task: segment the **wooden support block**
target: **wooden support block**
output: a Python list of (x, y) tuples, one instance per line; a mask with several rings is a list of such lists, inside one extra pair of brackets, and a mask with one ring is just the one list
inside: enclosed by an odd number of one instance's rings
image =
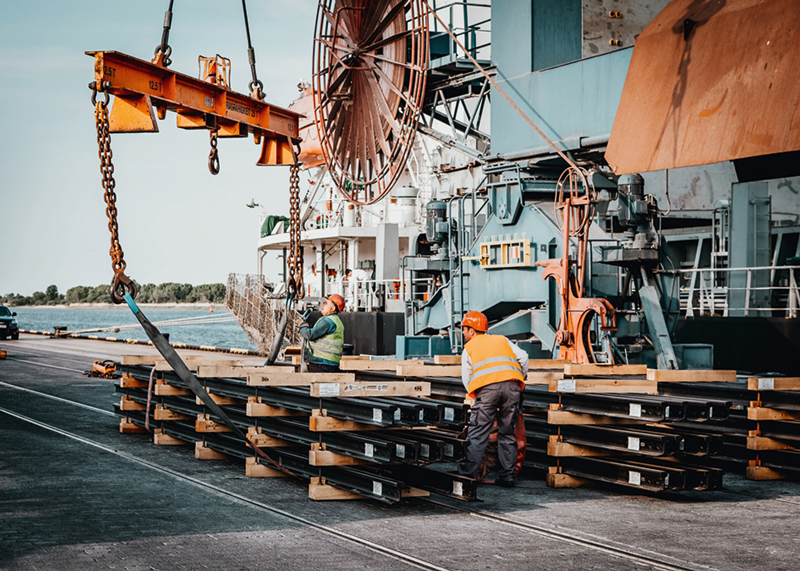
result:
[(434, 355), (434, 363), (438, 365), (461, 365), (461, 354), (456, 355)]
[(154, 394), (158, 396), (188, 396), (193, 394), (191, 390), (185, 388), (169, 385), (166, 380), (160, 379), (155, 382), (154, 389)]
[(766, 437), (754, 436), (748, 436), (747, 441), (747, 450), (794, 450), (795, 448), (789, 445), (774, 439)]
[(566, 379), (549, 381), (549, 392), (578, 393), (605, 393), (624, 394), (628, 393), (639, 394), (658, 394), (658, 386), (657, 382), (637, 379), (627, 379), (580, 378), (576, 379)]
[(325, 449), (325, 444), (312, 443), (309, 452), (309, 464), (313, 466), (336, 466), (357, 465), (370, 464), (366, 460), (354, 458), (341, 454), (329, 451)]
[(208, 364), (204, 363), (197, 367), (197, 378), (221, 378), (225, 377), (232, 378), (247, 378), (248, 374), (269, 373), (291, 372), (291, 368), (280, 366), (235, 366), (227, 363), (213, 364)]
[(748, 466), (746, 469), (746, 477), (750, 480), (772, 480), (785, 479), (786, 477), (783, 473), (764, 466)]
[(130, 418), (122, 418), (120, 421), (120, 433), (126, 434), (141, 433), (147, 432), (145, 428), (133, 423)]
[(568, 360), (558, 359), (533, 359), (529, 361), (529, 371), (534, 370), (554, 370), (563, 371), (565, 366), (570, 363)]
[(151, 366), (155, 364), (156, 360), (163, 358), (157, 353), (147, 355), (121, 355), (120, 361), (121, 365), (149, 365)]
[(123, 373), (119, 381), (119, 386), (122, 388), (148, 388), (150, 382), (136, 379), (126, 373)]
[(247, 435), (249, 440), (256, 446), (260, 448), (275, 447), (284, 447), (293, 445), (290, 442), (261, 433), (261, 428), (249, 427)]
[(342, 357), (342, 362), (349, 361), (365, 360), (369, 361), (371, 359), (370, 356), (366, 355), (345, 355), (343, 356)]
[[(208, 359), (203, 356), (184, 356), (182, 359), (190, 371), (197, 372), (199, 367), (204, 366), (211, 366), (224, 365), (232, 367), (237, 366), (244, 366), (244, 361), (240, 360), (232, 360)], [(171, 365), (165, 359), (160, 359), (156, 361), (155, 366), (156, 371), (169, 371), (173, 370)]]
[(291, 359), (292, 365), (297, 366), (302, 364), (302, 356), (298, 354), (294, 355), (291, 355)]
[(634, 424), (641, 423), (641, 421), (623, 418), (576, 413), (562, 410), (548, 410), (548, 424), (573, 425), (605, 425), (628, 424)]
[(526, 385), (545, 384), (562, 379), (564, 376), (563, 372), (557, 371), (535, 370), (537, 371), (529, 371), (525, 383)]
[(250, 417), (283, 417), (308, 416), (307, 412), (289, 409), (284, 407), (279, 407), (265, 404), (261, 402), (261, 397), (249, 397), (246, 406), (246, 415)]
[(312, 382), (310, 389), (310, 395), (314, 397), (367, 397), (382, 396), (386, 397), (407, 396), (430, 396), (431, 392), (430, 382), (389, 381), (385, 382)]
[(311, 478), (309, 485), (309, 498), (313, 500), (348, 500), (365, 499), (365, 497), (348, 491), (343, 490), (327, 485), (324, 478)]
[(146, 409), (146, 405), (134, 401), (131, 397), (126, 395), (121, 397), (120, 405), (120, 409), (124, 411), (138, 411)]
[(410, 488), (405, 488), (401, 490), (401, 498), (425, 497), (430, 497), (430, 492), (418, 488), (408, 487)]
[(164, 433), (163, 429), (154, 429), (154, 444), (159, 445), (182, 445), (189, 444), (189, 442), (179, 439)]
[(232, 429), (221, 423), (209, 419), (209, 415), (205, 414), (199, 414), (195, 423), (195, 431), (203, 433), (215, 432), (232, 432)]
[(248, 457), (246, 460), (246, 476), (253, 478), (262, 478), (285, 477), (288, 475), (287, 474), (275, 468), (271, 467), (266, 463), (259, 462), (258, 458), (254, 457)]
[(283, 372), (279, 373), (268, 373), (248, 374), (248, 379), (247, 384), (250, 386), (310, 386), (313, 382), (348, 383), (356, 382), (354, 373), (304, 373)]
[(397, 376), (405, 377), (409, 376), (418, 377), (461, 377), (461, 365), (397, 365), (396, 370)]
[(594, 483), (590, 480), (583, 478), (576, 477), (561, 473), (561, 468), (551, 467), (546, 477), (546, 483), (548, 487), (557, 488), (568, 488), (589, 487), (593, 487)]
[(183, 414), (177, 413), (168, 409), (164, 404), (156, 404), (154, 411), (154, 419), (158, 421), (168, 421), (183, 420), (187, 420), (191, 418)]
[(647, 365), (631, 364), (581, 364), (569, 363), (564, 366), (564, 373), (568, 376), (613, 376), (636, 375), (644, 375), (648, 372)]
[(773, 409), (756, 406), (752, 406), (748, 408), (747, 415), (748, 420), (755, 421), (768, 421), (773, 420), (777, 421), (784, 420), (800, 420), (800, 411), (794, 411)]
[(663, 382), (736, 382), (736, 371), (730, 370), (663, 370), (647, 369), (647, 379), (652, 381)]
[(340, 370), (345, 371), (381, 370), (395, 371), (399, 365), (424, 365), (422, 361), (388, 360), (352, 360), (344, 361), (340, 362)]
[[(215, 395), (217, 394), (208, 393), (208, 394), (212, 401), (219, 405), (240, 405), (244, 403), (244, 399), (241, 399), (230, 397)], [(195, 396), (195, 401), (197, 405), (203, 405), (205, 404), (200, 397)]]
[(314, 431), (344, 431), (367, 430), (376, 430), (381, 428), (377, 426), (355, 422), (353, 421), (336, 419), (326, 416), (326, 411), (315, 409), (309, 419), (309, 430)]
[(571, 444), (563, 442), (550, 440), (547, 444), (547, 452), (548, 456), (559, 457), (585, 457), (606, 456), (613, 455), (613, 451), (606, 450)]
[(800, 390), (800, 377), (753, 377), (748, 379), (748, 389), (755, 391), (765, 391), (769, 390), (790, 391)]
[(195, 458), (202, 460), (223, 460), (230, 459), (228, 455), (214, 450), (207, 447), (206, 443), (201, 441), (195, 441)]

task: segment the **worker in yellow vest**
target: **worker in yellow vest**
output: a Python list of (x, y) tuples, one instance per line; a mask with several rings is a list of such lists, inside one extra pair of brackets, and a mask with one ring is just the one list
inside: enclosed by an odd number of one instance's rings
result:
[(503, 335), (487, 335), (488, 323), (486, 315), (472, 310), (464, 316), (461, 326), (465, 344), (462, 356), (462, 381), (470, 397), (476, 399), (472, 407), (467, 438), (466, 459), (458, 465), (458, 474), (471, 478), (475, 477), (485, 453), (490, 433), (496, 418), (498, 425), (498, 450), (499, 474), (496, 484), (505, 487), (513, 487), (515, 465), (518, 451), (514, 430), (519, 413), (521, 396), (528, 370), (528, 355)]
[(308, 362), (308, 372), (338, 372), (344, 348), (344, 326), (339, 316), (345, 305), (344, 299), (339, 294), (334, 294), (327, 298), (321, 310), (323, 317), (316, 322), (313, 328), (304, 323), (300, 325), (299, 334), (308, 341), (306, 355), (302, 356)]

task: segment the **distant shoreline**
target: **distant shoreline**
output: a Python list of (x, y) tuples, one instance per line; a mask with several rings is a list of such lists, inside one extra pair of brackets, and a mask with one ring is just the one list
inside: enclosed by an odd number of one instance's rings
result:
[[(30, 309), (122, 309), (129, 310), (128, 306), (124, 304), (117, 305), (112, 303), (77, 303), (73, 304), (41, 305), (7, 306), (11, 309), (21, 308)], [(196, 310), (213, 308), (214, 312), (228, 310), (224, 304), (202, 303), (140, 303), (139, 306), (145, 309), (159, 309)]]

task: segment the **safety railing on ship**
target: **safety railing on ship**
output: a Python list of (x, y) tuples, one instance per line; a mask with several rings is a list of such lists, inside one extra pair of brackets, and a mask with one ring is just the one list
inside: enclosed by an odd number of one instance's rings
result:
[(800, 307), (800, 292), (797, 285), (800, 280), (800, 266), (772, 266), (741, 268), (716, 268), (684, 269), (677, 272), (681, 277), (680, 299), (681, 313), (687, 317), (704, 316), (763, 316), (797, 318)]

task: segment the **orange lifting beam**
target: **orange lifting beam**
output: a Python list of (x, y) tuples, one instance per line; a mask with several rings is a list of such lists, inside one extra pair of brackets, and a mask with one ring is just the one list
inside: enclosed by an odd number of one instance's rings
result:
[(95, 79), (98, 86), (103, 85), (102, 91), (114, 95), (115, 99), (109, 115), (109, 127), (111, 133), (138, 132), (159, 132), (155, 115), (164, 120), (167, 110), (177, 112), (177, 127), (185, 129), (218, 129), (219, 137), (246, 137), (252, 131), (256, 144), (262, 144), (258, 165), (295, 165), (292, 143), (299, 143), (298, 132), (299, 114), (232, 91), (223, 87), (114, 51), (92, 51), (85, 53), (95, 58)]

